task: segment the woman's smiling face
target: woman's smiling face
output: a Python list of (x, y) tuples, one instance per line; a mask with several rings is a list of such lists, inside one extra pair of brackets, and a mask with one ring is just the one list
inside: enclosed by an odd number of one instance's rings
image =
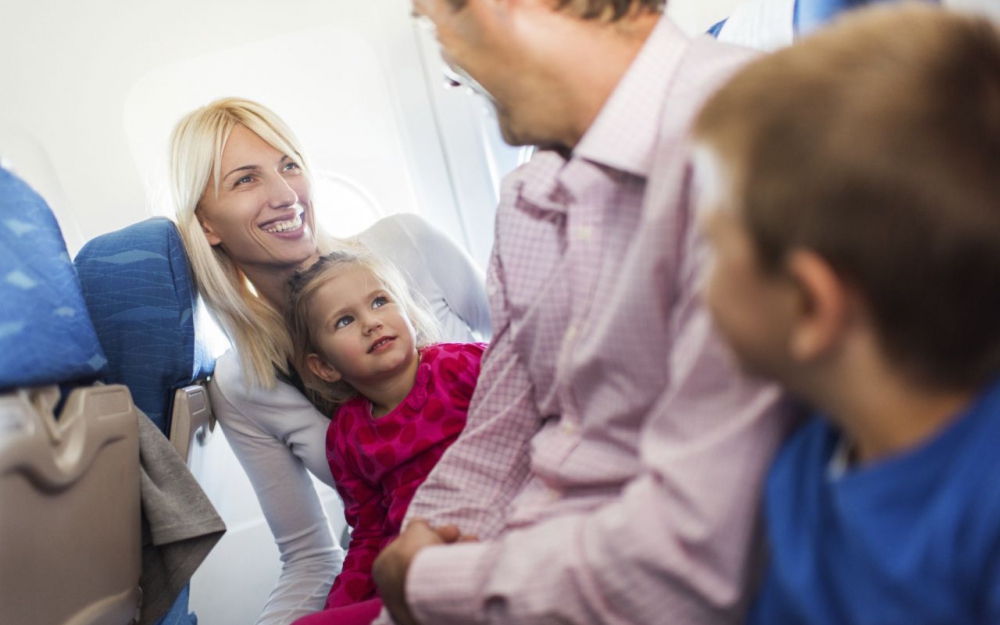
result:
[(213, 246), (221, 246), (245, 273), (271, 269), (286, 270), (309, 264), (317, 255), (310, 195), (311, 185), (295, 155), (283, 154), (244, 126), (236, 125), (231, 132), (222, 154), (217, 196), (214, 175), (210, 180), (199, 204), (198, 215), (208, 241)]

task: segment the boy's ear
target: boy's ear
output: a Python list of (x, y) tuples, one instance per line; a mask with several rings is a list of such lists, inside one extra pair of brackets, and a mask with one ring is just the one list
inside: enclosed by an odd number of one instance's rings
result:
[(845, 284), (825, 259), (812, 251), (796, 250), (790, 254), (787, 269), (799, 292), (799, 309), (791, 331), (789, 347), (792, 358), (799, 362), (810, 362), (826, 354), (842, 340), (847, 323), (848, 294)]
[(319, 355), (315, 353), (309, 353), (306, 358), (306, 363), (312, 373), (321, 379), (329, 383), (334, 383), (340, 380), (342, 377), (340, 373)]

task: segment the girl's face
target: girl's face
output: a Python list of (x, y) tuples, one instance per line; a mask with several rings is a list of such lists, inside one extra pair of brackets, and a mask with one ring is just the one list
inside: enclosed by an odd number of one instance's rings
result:
[(222, 154), (218, 198), (213, 175), (199, 205), (199, 217), (207, 239), (212, 246), (221, 246), (247, 274), (270, 269), (294, 269), (308, 264), (316, 258), (316, 239), (311, 227), (313, 222), (309, 180), (294, 157), (280, 152), (244, 126), (238, 125), (233, 128)]
[(346, 266), (334, 270), (314, 294), (307, 311), (316, 354), (309, 355), (308, 364), (314, 373), (329, 382), (343, 380), (355, 387), (372, 385), (406, 370), (417, 356), (415, 331), (406, 313), (390, 292), (364, 267)]

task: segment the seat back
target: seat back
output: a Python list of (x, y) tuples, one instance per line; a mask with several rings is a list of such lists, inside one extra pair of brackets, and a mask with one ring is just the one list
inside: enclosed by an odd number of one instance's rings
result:
[[(214, 362), (200, 332), (196, 332), (197, 299), (189, 264), (176, 226), (165, 218), (153, 218), (92, 239), (82, 248), (75, 259), (86, 303), (108, 360), (104, 373), (105, 382), (125, 384), (131, 391), (136, 404), (169, 438), (183, 460), (189, 463), (192, 450), (204, 442), (214, 423), (204, 382), (213, 370)], [(196, 620), (188, 611), (188, 593), (186, 587), (159, 625), (176, 625), (192, 623)]]
[(75, 261), (87, 307), (108, 361), (103, 377), (105, 382), (126, 384), (131, 391), (136, 405), (169, 437), (173, 425), (171, 416), (176, 391), (209, 376), (215, 364), (200, 334), (196, 334), (197, 300), (190, 267), (176, 226), (166, 218), (153, 218), (92, 239), (77, 254)]
[(94, 380), (107, 362), (98, 342), (81, 295), (79, 283), (55, 218), (42, 198), (16, 176), (0, 168), (0, 289), (0, 340), (4, 348), (0, 351), (0, 390), (20, 387)]
[[(78, 282), (57, 225), (45, 202), (18, 178), (0, 168), (0, 503), (0, 623), (71, 625), (126, 624), (136, 619), (140, 603), (141, 545), (138, 430), (135, 410), (128, 389), (122, 386), (80, 386), (93, 380), (106, 362), (83, 303)], [(60, 410), (61, 384), (69, 396)]]

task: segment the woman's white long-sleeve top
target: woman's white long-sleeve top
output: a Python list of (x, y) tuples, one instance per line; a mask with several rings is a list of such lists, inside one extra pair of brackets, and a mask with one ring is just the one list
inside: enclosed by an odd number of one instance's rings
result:
[[(246, 388), (237, 355), (231, 349), (218, 359), (210, 390), (212, 407), (228, 441), (250, 479), (281, 554), (282, 573), (256, 624), (261, 625), (284, 625), (303, 615), (322, 609), (332, 581), (340, 569), (345, 554), (333, 536), (319, 499), (307, 471), (332, 487), (333, 482), (325, 454), (325, 436), (330, 418), (319, 413), (294, 386), (280, 381), (274, 389)], [(447, 341), (464, 342), (489, 339), (490, 325), (483, 275), (467, 256), (452, 241), (417, 216), (406, 214), (385, 218), (357, 237), (372, 251), (392, 261), (408, 275), (412, 288), (428, 300)]]

